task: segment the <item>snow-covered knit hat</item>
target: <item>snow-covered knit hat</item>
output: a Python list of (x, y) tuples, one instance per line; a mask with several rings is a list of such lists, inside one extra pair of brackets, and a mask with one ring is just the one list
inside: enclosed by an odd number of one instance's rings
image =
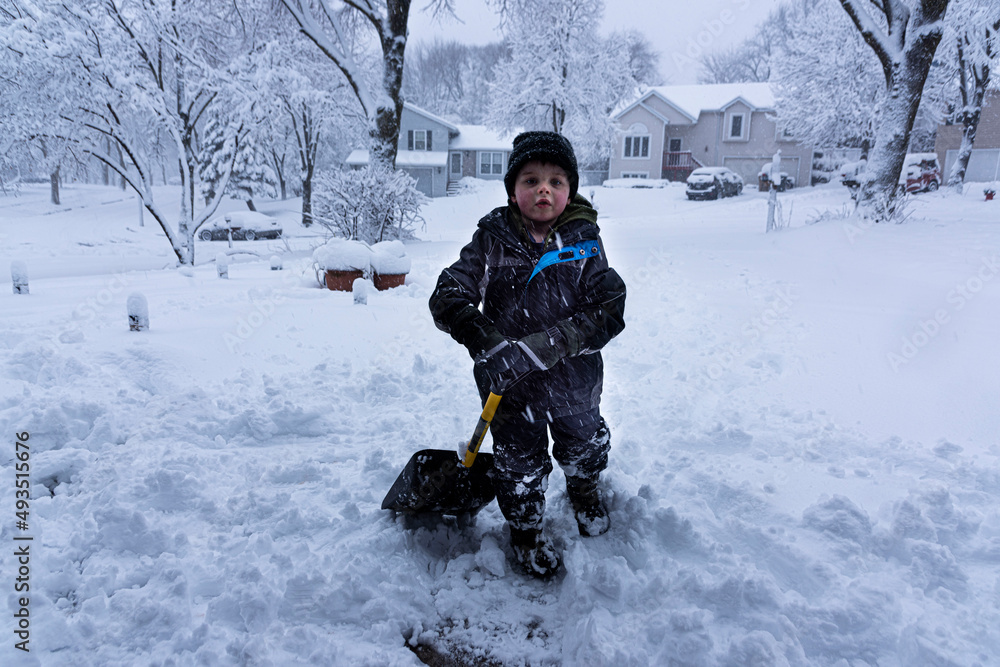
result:
[(505, 187), (509, 196), (513, 196), (515, 183), (518, 173), (525, 163), (535, 160), (557, 165), (565, 171), (569, 180), (571, 201), (578, 191), (579, 177), (574, 151), (569, 141), (560, 134), (549, 131), (530, 131), (521, 133), (515, 137), (508, 162), (508, 169), (504, 178)]

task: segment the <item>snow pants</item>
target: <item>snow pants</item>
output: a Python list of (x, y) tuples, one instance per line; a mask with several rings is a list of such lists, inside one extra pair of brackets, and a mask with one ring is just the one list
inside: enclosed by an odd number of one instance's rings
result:
[(595, 479), (607, 466), (610, 447), (610, 434), (606, 423), (597, 408), (578, 414), (548, 419), (531, 419), (528, 412), (520, 409), (505, 411), (502, 403), (492, 424), (494, 463), (494, 485), (500, 510), (512, 527), (522, 529), (540, 528), (543, 516), (548, 476), (553, 469), (548, 450), (547, 431), (551, 431), (553, 444), (552, 454), (569, 478)]

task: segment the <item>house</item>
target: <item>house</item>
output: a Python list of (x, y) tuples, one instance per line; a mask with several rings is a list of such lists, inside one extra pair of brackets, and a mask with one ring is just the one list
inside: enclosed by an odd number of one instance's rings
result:
[(741, 175), (746, 183), (756, 183), (761, 168), (772, 159), (775, 152), (781, 150), (782, 170), (792, 176), (798, 185), (810, 184), (813, 147), (801, 145), (780, 129), (776, 120), (774, 96), (768, 83), (736, 83), (727, 84), (662, 86), (649, 89), (633, 102), (615, 114), (614, 118), (622, 131), (609, 165), (609, 178), (641, 178), (683, 180), (696, 168), (704, 166), (725, 166)]
[[(991, 182), (1000, 180), (1000, 91), (988, 90), (985, 96), (976, 135), (965, 178), (965, 182)], [(943, 169), (943, 176), (946, 182), (949, 177), (960, 147), (964, 128), (961, 124), (955, 125), (938, 125), (935, 142), (935, 152)]]
[[(503, 180), (514, 135), (501, 135), (477, 125), (457, 125), (408, 103), (404, 103), (401, 119), (396, 168), (405, 171), (417, 181), (417, 189), (431, 197), (445, 196), (464, 177), (473, 177), (491, 180)], [(346, 160), (348, 167), (359, 168), (369, 163), (369, 154), (367, 150), (354, 150)]]

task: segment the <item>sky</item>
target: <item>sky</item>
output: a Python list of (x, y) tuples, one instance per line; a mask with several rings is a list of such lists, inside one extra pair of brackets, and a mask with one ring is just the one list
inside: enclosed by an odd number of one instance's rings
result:
[[(659, 54), (662, 84), (678, 84), (695, 83), (698, 75), (697, 60), (701, 55), (736, 44), (751, 34), (756, 26), (779, 4), (779, 0), (704, 0), (700, 2), (652, 0), (608, 0), (602, 25), (604, 34), (621, 29), (635, 29), (644, 34)], [(446, 19), (435, 22), (424, 9), (426, 2), (415, 3), (410, 18), (410, 42), (430, 43), (436, 38), (457, 40), (464, 43), (479, 44), (501, 40), (498, 17), (483, 0), (454, 0), (457, 19)]]

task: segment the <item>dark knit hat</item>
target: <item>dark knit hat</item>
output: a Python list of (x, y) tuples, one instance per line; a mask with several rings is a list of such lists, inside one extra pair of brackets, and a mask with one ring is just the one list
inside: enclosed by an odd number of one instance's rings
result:
[(571, 201), (577, 192), (579, 183), (577, 163), (572, 146), (568, 140), (560, 134), (549, 131), (529, 131), (517, 135), (513, 141), (513, 148), (508, 159), (508, 168), (504, 178), (505, 187), (509, 196), (513, 196), (515, 183), (518, 173), (525, 163), (535, 160), (557, 165), (565, 171), (569, 180)]

